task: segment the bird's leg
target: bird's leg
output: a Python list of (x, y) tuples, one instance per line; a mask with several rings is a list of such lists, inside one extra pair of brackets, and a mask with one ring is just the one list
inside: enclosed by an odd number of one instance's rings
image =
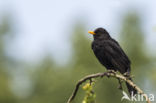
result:
[(128, 79), (130, 79), (134, 77), (134, 75), (130, 75), (130, 73), (129, 72), (125, 72), (123, 75)]
[(119, 84), (118, 89), (123, 90), (122, 86), (122, 82), (118, 77), (118, 80)]

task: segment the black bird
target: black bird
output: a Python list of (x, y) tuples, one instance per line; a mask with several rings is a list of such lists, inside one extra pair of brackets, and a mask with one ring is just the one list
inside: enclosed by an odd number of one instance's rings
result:
[[(94, 41), (92, 43), (92, 49), (95, 55), (101, 64), (105, 66), (107, 70), (111, 70), (118, 71), (122, 74), (123, 74), (127, 73), (126, 74), (130, 75), (130, 65), (131, 63), (128, 57), (124, 52), (120, 46), (117, 41), (112, 38), (111, 37), (107, 31), (103, 28), (97, 28), (94, 32), (92, 31), (87, 32), (91, 34), (92, 34), (94, 38)], [(131, 96), (132, 92), (134, 93), (132, 94), (136, 94), (136, 90), (127, 83), (126, 83), (128, 90)], [(131, 77), (130, 80), (132, 80)]]

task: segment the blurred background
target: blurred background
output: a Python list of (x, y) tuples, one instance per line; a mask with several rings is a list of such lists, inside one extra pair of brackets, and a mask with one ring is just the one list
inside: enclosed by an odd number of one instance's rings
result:
[[(96, 59), (91, 49), (92, 36), (88, 34), (88, 30), (93, 30), (99, 27), (105, 28), (111, 35), (114, 38), (118, 41), (132, 62), (132, 73), (134, 76), (134, 82), (147, 93), (156, 95), (156, 17), (156, 0), (79, 0), (75, 1), (71, 0), (0, 0), (0, 103), (65, 103), (71, 94), (77, 81), (88, 74), (107, 71)], [(116, 79), (106, 79), (99, 79), (94, 87), (94, 91), (96, 92), (96, 103), (121, 103), (122, 92), (117, 89), (118, 83)], [(81, 87), (73, 103), (81, 103), (84, 96), (84, 92)], [(123, 101), (123, 103), (128, 103), (128, 101)]]

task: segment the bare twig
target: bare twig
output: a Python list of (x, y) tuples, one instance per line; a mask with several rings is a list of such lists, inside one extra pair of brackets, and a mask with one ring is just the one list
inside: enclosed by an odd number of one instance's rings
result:
[(151, 103), (147, 95), (145, 95), (143, 91), (135, 84), (130, 80), (128, 79), (124, 76), (113, 71), (108, 71), (110, 72), (98, 73), (89, 75), (85, 77), (78, 81), (78, 83), (77, 83), (75, 88), (72, 94), (68, 100), (67, 103), (71, 103), (71, 102), (75, 97), (81, 84), (87, 81), (88, 80), (92, 80), (92, 78), (104, 77), (104, 76), (116, 78), (116, 79), (125, 81), (126, 82), (138, 91), (139, 94), (143, 95), (147, 102), (147, 103)]

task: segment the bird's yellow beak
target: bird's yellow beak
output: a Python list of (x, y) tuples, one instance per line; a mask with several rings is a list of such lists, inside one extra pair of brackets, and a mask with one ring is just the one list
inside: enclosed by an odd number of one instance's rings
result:
[(96, 33), (92, 31), (89, 31), (87, 32), (93, 35), (97, 34)]

